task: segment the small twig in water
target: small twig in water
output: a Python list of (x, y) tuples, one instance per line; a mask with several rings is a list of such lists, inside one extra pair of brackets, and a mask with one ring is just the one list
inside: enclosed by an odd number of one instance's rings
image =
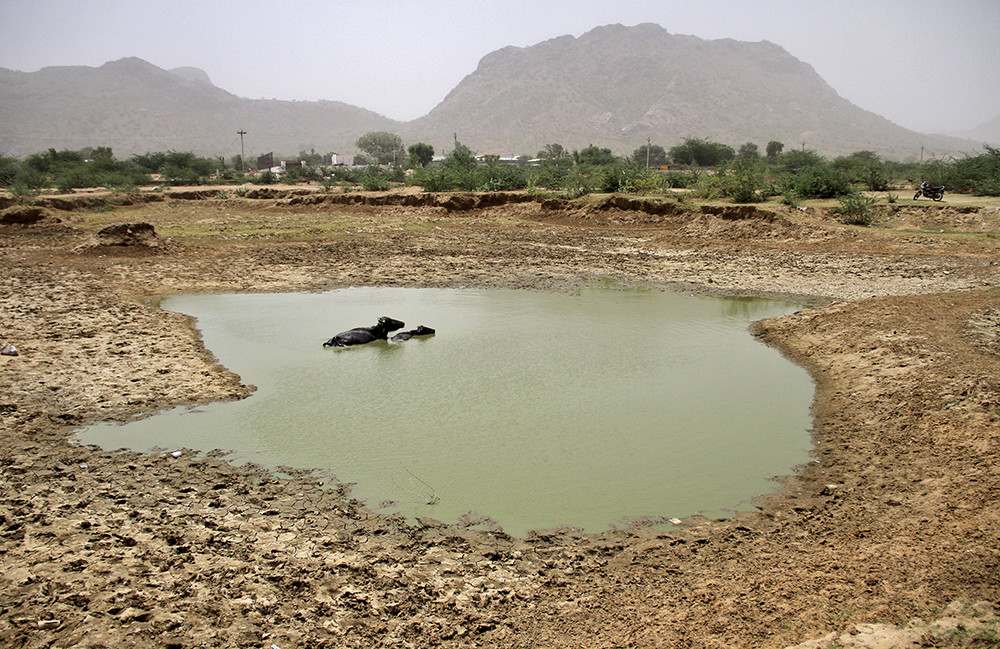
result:
[(429, 505), (433, 505), (439, 502), (439, 498), (435, 491), (431, 486), (411, 472), (405, 465), (401, 465), (406, 472), (410, 475), (414, 482), (418, 482), (425, 487), (429, 491), (429, 495), (418, 491), (404, 488), (397, 483), (393, 476), (392, 481), (395, 486), (402, 491), (409, 493), (418, 497), (425, 501)]

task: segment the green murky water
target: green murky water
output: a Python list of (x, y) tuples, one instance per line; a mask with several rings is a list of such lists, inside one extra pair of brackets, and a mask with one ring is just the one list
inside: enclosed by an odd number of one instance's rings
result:
[[(107, 448), (233, 450), (236, 458), (272, 466), (322, 467), (355, 486), (352, 493), (373, 506), (394, 500), (393, 510), (452, 522), (469, 511), (496, 519), (511, 535), (564, 524), (597, 531), (646, 516), (716, 515), (750, 507), (750, 498), (772, 490), (771, 479), (808, 460), (812, 384), (806, 372), (748, 335), (750, 321), (795, 310), (796, 304), (761, 300), (700, 298), (674, 293), (587, 288), (571, 294), (492, 290), (357, 288), (324, 293), (192, 295), (167, 298), (160, 306), (195, 316), (207, 347), (228, 367), (259, 390), (246, 400), (170, 410), (126, 425), (99, 424), (82, 431), (80, 440)], [(320, 346), (334, 333), (356, 326), (371, 326), (380, 314), (437, 329), (433, 337), (337, 349)]]

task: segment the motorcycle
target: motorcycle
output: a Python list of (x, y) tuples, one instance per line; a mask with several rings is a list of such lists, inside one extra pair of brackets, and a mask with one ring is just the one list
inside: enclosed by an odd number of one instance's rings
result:
[(940, 186), (934, 187), (930, 186), (925, 183), (919, 187), (913, 199), (916, 200), (922, 195), (935, 201), (939, 201), (943, 200), (945, 186)]

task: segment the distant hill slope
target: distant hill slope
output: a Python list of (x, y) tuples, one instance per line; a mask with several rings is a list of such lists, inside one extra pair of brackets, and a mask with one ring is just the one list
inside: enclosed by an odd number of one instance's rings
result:
[(353, 149), (359, 135), (371, 130), (398, 130), (398, 123), (375, 113), (340, 102), (299, 102), (243, 99), (213, 86), (204, 72), (187, 67), (171, 73), (134, 57), (107, 63), (99, 67), (50, 67), (31, 74), (0, 69), (0, 154), (22, 155), (51, 148), (76, 149), (86, 146), (110, 146), (119, 159), (135, 153), (172, 150), (193, 151), (201, 155), (234, 155), (240, 153), (239, 130), (246, 130), (246, 156), (273, 150), (291, 154), (314, 145), (319, 152)]
[(968, 132), (960, 134), (961, 135), (990, 145), (996, 148), (1000, 148), (1000, 113), (997, 116)]
[(632, 26), (611, 25), (595, 29), (579, 37), (563, 36), (527, 48), (507, 47), (491, 53), (426, 116), (403, 124), (370, 111), (336, 101), (302, 102), (242, 99), (212, 85), (206, 73), (194, 67), (168, 71), (132, 57), (97, 67), (52, 67), (29, 73), (0, 69), (0, 155), (23, 155), (51, 148), (76, 150), (85, 146), (110, 146), (118, 157), (150, 151), (177, 150), (229, 157), (240, 152), (239, 130), (246, 130), (246, 156), (271, 151), (288, 156), (313, 147), (319, 152), (355, 153), (354, 143), (364, 132), (381, 130), (399, 133), (407, 144), (422, 141), (433, 145), (439, 154), (451, 149), (455, 138), (476, 151), (532, 155), (551, 142), (575, 150), (594, 143), (625, 155), (649, 141), (669, 148), (686, 137), (707, 138), (735, 146), (754, 141), (762, 151), (769, 140), (780, 140), (787, 150), (804, 146), (830, 156), (866, 149), (897, 159), (918, 158), (922, 146), (928, 156), (976, 150), (983, 142), (911, 132), (842, 99), (813, 69), (773, 43), (714, 40), (671, 34), (655, 24)]
[(692, 36), (672, 35), (658, 25), (646, 24), (630, 27), (614, 25), (597, 28), (577, 38), (564, 36), (525, 48), (508, 47), (491, 53), (430, 114), (406, 125), (406, 132), (427, 138), (435, 147), (446, 145), (457, 132), (459, 141), (479, 150), (537, 151), (545, 143), (559, 143), (570, 149), (594, 144), (625, 154), (650, 141), (669, 147), (687, 137), (703, 137), (736, 146), (750, 140), (763, 148), (770, 139), (784, 142), (786, 149), (804, 146), (826, 154), (841, 154), (866, 149), (894, 157), (919, 156), (921, 146), (940, 152), (968, 149), (968, 144), (952, 137), (919, 135), (842, 99), (813, 69), (771, 42), (748, 43), (731, 40), (704, 40)]

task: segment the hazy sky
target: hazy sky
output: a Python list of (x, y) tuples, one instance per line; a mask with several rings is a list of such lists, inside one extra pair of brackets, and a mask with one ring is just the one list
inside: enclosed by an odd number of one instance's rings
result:
[(96, 65), (133, 55), (165, 69), (191, 65), (205, 70), (215, 85), (241, 97), (295, 100), (336, 100), (367, 108), (394, 119), (409, 120), (427, 113), (489, 53), (506, 45), (527, 46), (566, 34), (578, 36), (600, 25), (655, 23), (676, 34), (689, 34), (705, 39), (770, 40), (813, 67), (841, 96), (902, 126), (927, 133), (971, 129), (1000, 114), (1000, 0), (447, 0), (367, 2), (363, 0), (0, 0), (0, 67), (28, 72), (55, 65)]

